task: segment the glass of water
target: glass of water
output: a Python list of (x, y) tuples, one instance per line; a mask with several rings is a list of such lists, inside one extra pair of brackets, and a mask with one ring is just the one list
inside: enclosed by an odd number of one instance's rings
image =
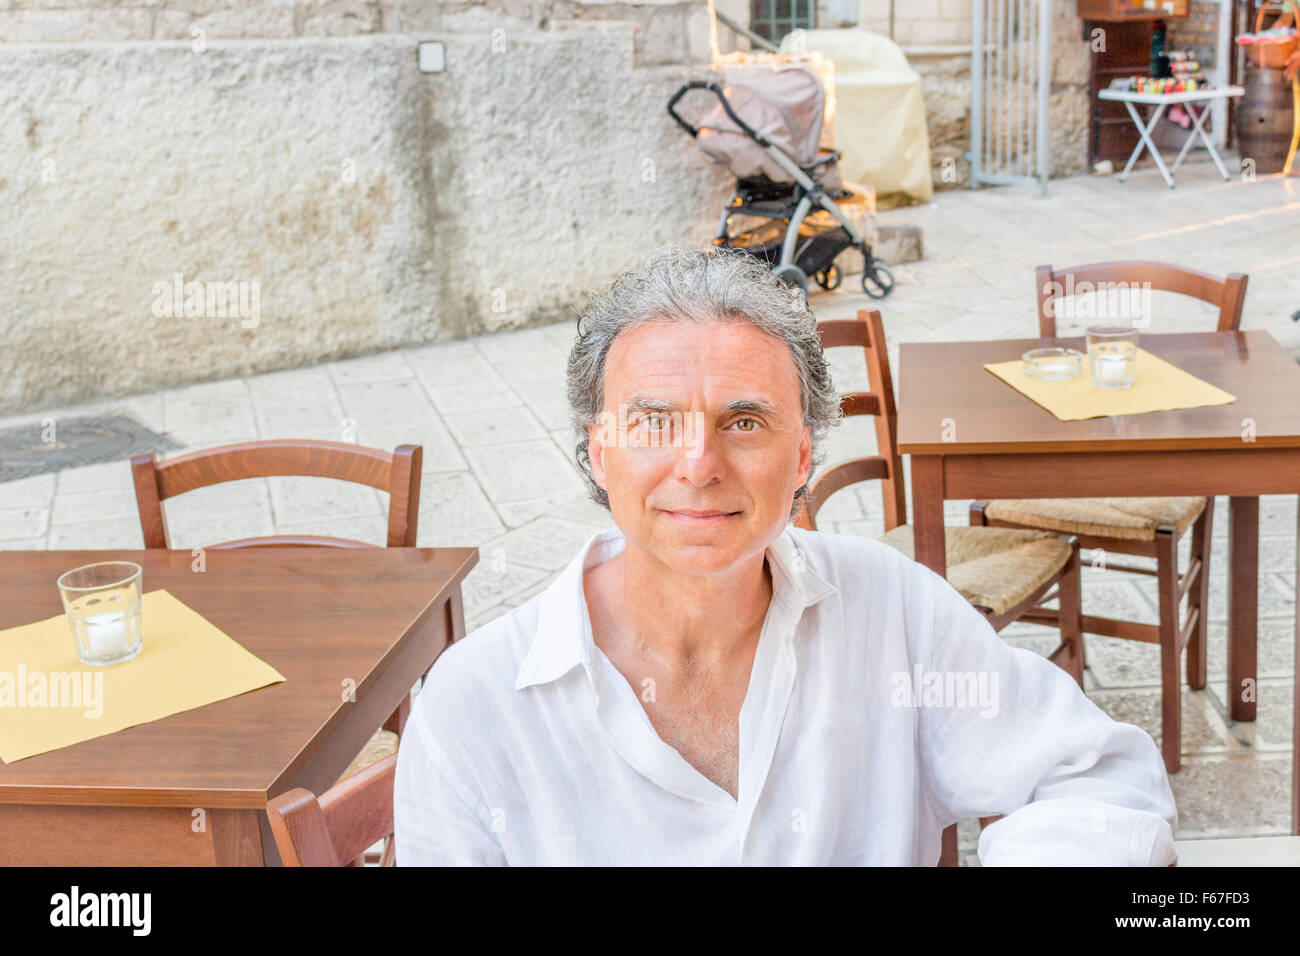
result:
[(1096, 326), (1086, 330), (1087, 347), (1093, 387), (1105, 389), (1119, 389), (1133, 387), (1135, 375), (1135, 363), (1138, 346), (1138, 330), (1128, 326)]
[(85, 665), (104, 666), (128, 661), (138, 655), (142, 647), (142, 567), (132, 562), (100, 562), (66, 572), (57, 581), (67, 616), (72, 627), (77, 656)]

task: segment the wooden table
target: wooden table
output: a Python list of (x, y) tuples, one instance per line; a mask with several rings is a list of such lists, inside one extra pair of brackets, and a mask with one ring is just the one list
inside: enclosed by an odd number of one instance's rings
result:
[[(459, 584), (477, 561), (477, 549), (374, 549), (272, 548), (205, 552), (206, 571), (195, 573), (191, 551), (0, 551), (0, 628), (25, 624), (62, 612), (55, 581), (60, 572), (95, 561), (128, 560), (142, 565), (145, 590), (164, 588), (283, 674), (285, 682), (0, 767), (0, 863), (13, 865), (272, 865), (280, 863), (264, 813), (268, 799), (299, 785), (318, 794), (334, 782), (446, 645), (465, 631)], [(348, 680), (355, 683), (355, 702), (344, 700)]]
[[(1081, 339), (901, 344), (899, 450), (911, 458), (916, 558), (940, 574), (945, 574), (943, 499), (1226, 495), (1230, 497), (1229, 562), (1230, 566), (1227, 700), (1234, 720), (1254, 720), (1255, 699), (1243, 699), (1242, 687), (1255, 686), (1258, 585), (1258, 494), (1300, 494), (1300, 366), (1267, 332), (1251, 331), (1141, 336), (1142, 348), (1233, 394), (1238, 400), (1223, 406), (1063, 422), (983, 368), (985, 363), (1015, 359), (1028, 349), (1056, 343), (1085, 350)], [(1300, 759), (1293, 760), (1292, 831), (1300, 835)], [(1300, 705), (1296, 707), (1295, 748), (1300, 758)], [(945, 858), (955, 859), (955, 846), (945, 846)]]

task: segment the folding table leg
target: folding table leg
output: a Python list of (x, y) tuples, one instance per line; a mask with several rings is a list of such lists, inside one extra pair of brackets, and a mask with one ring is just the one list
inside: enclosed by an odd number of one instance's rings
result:
[(1167, 184), (1170, 188), (1174, 188), (1174, 181), (1159, 152), (1150, 138), (1150, 134), (1163, 115), (1166, 107), (1164, 103), (1158, 104), (1148, 123), (1144, 125), (1141, 117), (1132, 102), (1125, 100), (1125, 105), (1139, 133), (1140, 141), (1119, 177), (1119, 181), (1123, 182), (1140, 156), (1144, 147), (1149, 151)]
[(1199, 120), (1197, 116), (1190, 107), (1190, 104), (1186, 104), (1188, 114), (1192, 116), (1194, 125), (1178, 155), (1171, 167), (1171, 172), (1176, 172), (1193, 145), (1197, 138), (1197, 133), (1199, 129)]
[(1209, 107), (1208, 102), (1199, 114), (1192, 110), (1189, 102), (1187, 110), (1193, 121), (1193, 128), (1179, 154), (1172, 166), (1171, 171), (1176, 172), (1198, 136), (1206, 146), (1215, 164), (1225, 181), (1229, 180), (1230, 176), (1219, 155), (1204, 129), (1205, 118), (1209, 115)]

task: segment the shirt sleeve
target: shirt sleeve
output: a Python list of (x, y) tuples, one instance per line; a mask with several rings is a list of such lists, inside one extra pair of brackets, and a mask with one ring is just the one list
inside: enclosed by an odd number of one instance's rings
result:
[(473, 808), (481, 802), (459, 781), (424, 717), (424, 708), (415, 707), (409, 718), (400, 743), (394, 793), (395, 860), (400, 866), (487, 866), (506, 865), (505, 853), (490, 827), (491, 814), (483, 807)]
[(1177, 827), (1177, 813), (1161, 756), (1151, 736), (1138, 727), (1111, 719), (1092, 703), (1067, 673), (1033, 652), (1007, 646), (977, 610), (945, 581), (926, 569), (935, 593), (929, 657), (921, 683), (964, 685), (968, 699), (933, 692), (930, 707), (922, 693), (918, 722), (923, 773), (932, 804), (945, 825), (958, 819), (1005, 814), (982, 832), (977, 850), (982, 865), (1033, 865), (1164, 866), (1176, 861), (1172, 835)]

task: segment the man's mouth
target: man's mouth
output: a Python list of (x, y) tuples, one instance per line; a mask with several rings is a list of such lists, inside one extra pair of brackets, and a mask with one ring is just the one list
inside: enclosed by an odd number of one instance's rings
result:
[(712, 509), (687, 509), (669, 510), (665, 509), (664, 513), (671, 518), (684, 523), (702, 525), (721, 523), (740, 514), (740, 512)]

